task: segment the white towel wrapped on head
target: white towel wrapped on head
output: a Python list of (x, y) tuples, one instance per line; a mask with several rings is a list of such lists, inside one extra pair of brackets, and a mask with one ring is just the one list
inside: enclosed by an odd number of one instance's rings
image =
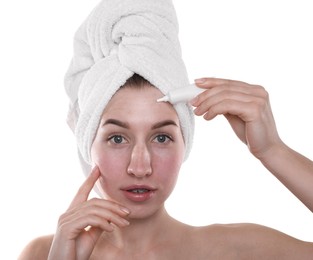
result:
[[(184, 63), (181, 56), (181, 51), (178, 36), (178, 24), (175, 11), (171, 0), (103, 0), (91, 13), (75, 34), (74, 43), (74, 53), (73, 58), (65, 78), (65, 87), (70, 100), (70, 107), (68, 115), (68, 124), (74, 132), (77, 140), (79, 154), (85, 174), (89, 174), (91, 167), (91, 161), (90, 150), (104, 109), (115, 92), (135, 73), (143, 77), (165, 94), (171, 89), (185, 87), (189, 85), (188, 79)], [(193, 112), (188, 104), (178, 104), (174, 106), (178, 114), (186, 147), (186, 158), (189, 153), (193, 137), (194, 125)]]

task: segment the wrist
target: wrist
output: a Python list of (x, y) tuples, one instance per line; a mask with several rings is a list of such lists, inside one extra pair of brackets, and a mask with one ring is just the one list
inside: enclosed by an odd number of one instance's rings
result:
[(260, 160), (263, 164), (266, 164), (272, 161), (277, 159), (274, 158), (283, 158), (285, 153), (285, 156), (290, 150), (290, 149), (284, 142), (280, 141), (273, 144), (267, 149), (261, 153), (257, 154), (255, 154), (255, 157)]

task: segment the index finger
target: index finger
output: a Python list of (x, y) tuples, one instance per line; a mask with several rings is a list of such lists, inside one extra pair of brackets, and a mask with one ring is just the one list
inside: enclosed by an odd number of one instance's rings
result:
[(196, 85), (202, 88), (211, 88), (217, 86), (224, 85), (228, 86), (226, 85), (240, 85), (244, 84), (247, 85), (247, 83), (240, 81), (227, 79), (217, 78), (202, 78), (200, 79), (196, 79), (195, 81)]
[(76, 194), (69, 207), (70, 208), (71, 208), (87, 200), (90, 193), (95, 184), (98, 179), (100, 175), (100, 172), (98, 167), (96, 165), (92, 170), (90, 174), (81, 186)]

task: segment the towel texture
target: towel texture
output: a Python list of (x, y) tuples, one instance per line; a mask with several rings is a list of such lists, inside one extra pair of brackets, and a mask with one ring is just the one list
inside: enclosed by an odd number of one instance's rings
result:
[[(189, 85), (188, 79), (184, 63), (181, 56), (181, 50), (178, 35), (178, 24), (174, 7), (170, 0), (102, 0), (79, 28), (74, 37), (74, 54), (69, 68), (65, 76), (65, 88), (70, 100), (70, 106), (67, 120), (69, 125), (74, 132), (77, 140), (79, 155), (85, 174), (89, 174), (91, 167), (90, 149), (98, 127), (102, 113), (114, 93), (135, 73), (139, 74), (165, 94), (171, 89), (185, 87)], [(192, 141), (194, 126), (193, 112), (190, 106), (186, 104), (176, 104), (175, 108), (179, 117), (186, 147), (186, 159), (189, 153)]]

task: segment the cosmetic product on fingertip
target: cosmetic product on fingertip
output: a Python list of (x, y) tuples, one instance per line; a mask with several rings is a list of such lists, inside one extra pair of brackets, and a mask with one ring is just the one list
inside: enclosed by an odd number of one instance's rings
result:
[(197, 87), (195, 84), (191, 84), (187, 87), (179, 88), (178, 89), (174, 89), (168, 92), (164, 97), (157, 99), (157, 102), (169, 102), (172, 104), (176, 104), (181, 102), (185, 102), (186, 103), (190, 101), (205, 90), (205, 89)]

